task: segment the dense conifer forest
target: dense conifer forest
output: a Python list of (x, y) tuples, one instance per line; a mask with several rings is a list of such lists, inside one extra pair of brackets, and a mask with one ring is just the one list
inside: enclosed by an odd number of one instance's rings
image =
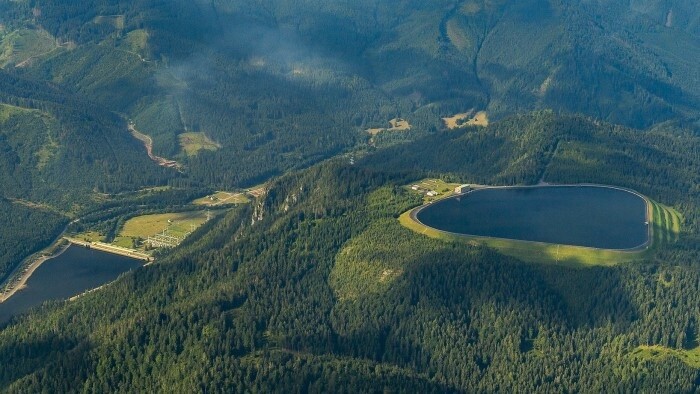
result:
[[(9, 392), (580, 392), (695, 392), (700, 386), (700, 70), (700, 11), (693, 0), (616, 2), (555, 0), (497, 1), (465, 0), (408, 1), (174, 0), (0, 1), (0, 267), (0, 279), (9, 276), (25, 258), (50, 244), (63, 231), (97, 231), (110, 242), (131, 217), (197, 209), (191, 202), (218, 190), (243, 190), (257, 185), (262, 194), (247, 204), (230, 204), (173, 250), (159, 252), (155, 263), (124, 274), (115, 282), (70, 301), (50, 301), (0, 327), (0, 389)], [(678, 211), (682, 218), (679, 239), (657, 245), (640, 261), (608, 266), (527, 263), (475, 242), (433, 239), (403, 227), (397, 217), (424, 201), (405, 187), (428, 176), (455, 183), (530, 185), (541, 183), (599, 183), (631, 188)], [(449, 129), (441, 118), (484, 110), (490, 124)], [(153, 154), (179, 163), (169, 169), (150, 159), (134, 130), (150, 138)], [(411, 125), (405, 130), (391, 130), (388, 121), (399, 118)]]
[[(441, 391), (565, 391), (632, 390), (641, 386), (654, 391), (688, 391), (697, 385), (699, 376), (693, 364), (673, 355), (655, 361), (635, 354), (639, 346), (656, 345), (674, 352), (697, 352), (698, 259), (697, 224), (698, 195), (678, 197), (688, 224), (679, 243), (660, 249), (652, 260), (608, 268), (581, 268), (523, 263), (481, 246), (432, 240), (401, 227), (395, 217), (421, 201), (401, 187), (423, 173), (380, 170), (366, 164), (349, 165), (347, 160), (336, 159), (278, 179), (261, 201), (236, 209), (154, 266), (136, 271), (103, 290), (72, 302), (51, 304), (15, 321), (0, 333), (1, 357), (18, 361), (3, 369), (1, 380), (10, 390), (83, 388), (94, 391), (120, 387), (141, 390), (225, 391), (232, 387), (278, 391), (373, 391), (377, 389)], [(544, 116), (578, 136), (608, 128), (584, 119)], [(684, 163), (683, 154), (698, 148), (697, 137), (688, 136), (686, 143), (665, 150), (672, 168)], [(649, 195), (662, 195), (669, 186), (686, 183), (685, 174), (670, 174), (664, 181), (648, 185)], [(533, 129), (542, 121), (542, 114), (510, 119)], [(589, 182), (606, 182), (608, 174), (582, 168)], [(557, 174), (572, 170), (562, 161), (552, 160), (548, 170)], [(499, 176), (486, 169), (478, 175), (495, 184)], [(524, 166), (531, 177), (540, 173), (538, 163)], [(601, 165), (614, 165), (616, 155), (601, 156)], [(629, 152), (633, 165), (639, 165), (645, 157)], [(637, 131), (619, 129), (620, 138)], [(460, 132), (465, 139), (473, 130)], [(609, 138), (610, 150), (618, 146)]]

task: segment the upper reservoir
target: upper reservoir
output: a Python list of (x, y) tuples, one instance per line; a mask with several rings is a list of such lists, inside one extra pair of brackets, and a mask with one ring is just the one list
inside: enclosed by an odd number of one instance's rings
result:
[(629, 191), (610, 187), (594, 186), (545, 186), (541, 187), (514, 187), (478, 189), (466, 194), (439, 201), (421, 209), (413, 216), (425, 225), (439, 230), (467, 235), (490, 237), (609, 249), (629, 249), (643, 246), (648, 240), (647, 207), (645, 198)]
[(130, 258), (73, 245), (64, 252), (58, 256), (45, 261), (32, 275), (27, 282), (27, 287), (18, 292), (3, 303), (0, 303), (0, 324), (4, 324), (13, 316), (21, 313), (48, 300), (66, 299), (115, 280), (122, 273), (143, 265), (142, 261)]

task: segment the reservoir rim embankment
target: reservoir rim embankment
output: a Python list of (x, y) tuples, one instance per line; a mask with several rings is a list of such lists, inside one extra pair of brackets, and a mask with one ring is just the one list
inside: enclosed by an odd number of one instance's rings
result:
[(540, 241), (525, 240), (514, 238), (507, 238), (461, 233), (443, 230), (428, 225), (420, 221), (418, 218), (419, 213), (423, 210), (441, 203), (477, 192), (481, 191), (499, 189), (527, 189), (550, 188), (581, 188), (579, 187), (610, 189), (619, 191), (629, 193), (641, 199), (645, 205), (645, 221), (647, 226), (646, 241), (639, 245), (628, 248), (604, 248), (567, 244), (561, 244), (559, 245), (580, 248), (586, 250), (610, 251), (624, 253), (638, 253), (648, 249), (651, 245), (653, 238), (653, 226), (651, 222), (653, 207), (648, 197), (632, 189), (619, 186), (590, 183), (568, 184), (558, 184), (546, 183), (548, 184), (526, 185), (518, 185), (510, 186), (506, 185), (496, 186), (488, 186), (480, 185), (464, 193), (454, 194), (448, 196), (437, 201), (430, 202), (414, 208), (409, 211), (409, 218), (421, 226), (428, 228), (443, 234), (465, 238), (488, 240), (493, 240), (540, 245), (558, 245), (557, 243), (552, 243)]

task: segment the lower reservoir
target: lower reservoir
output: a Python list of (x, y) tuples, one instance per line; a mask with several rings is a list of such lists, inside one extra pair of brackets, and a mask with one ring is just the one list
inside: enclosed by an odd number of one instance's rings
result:
[(448, 232), (469, 235), (609, 249), (629, 249), (646, 245), (649, 236), (646, 200), (638, 194), (622, 189), (599, 186), (566, 186), (512, 187), (478, 189), (466, 194), (453, 197), (426, 206), (414, 213), (414, 219), (429, 227)]
[(6, 323), (10, 318), (44, 302), (48, 300), (55, 300), (66, 299), (114, 280), (121, 274), (144, 264), (139, 260), (86, 248), (81, 246), (72, 245), (58, 256), (45, 261), (41, 266), (37, 268), (27, 282), (27, 287), (18, 292), (3, 303), (0, 303), (0, 324)]

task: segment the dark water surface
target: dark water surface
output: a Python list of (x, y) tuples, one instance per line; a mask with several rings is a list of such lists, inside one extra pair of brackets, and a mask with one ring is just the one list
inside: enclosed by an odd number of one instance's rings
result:
[(32, 274), (27, 283), (27, 287), (18, 292), (3, 303), (0, 303), (0, 324), (4, 324), (13, 316), (21, 313), (48, 300), (66, 299), (114, 280), (121, 274), (142, 265), (142, 261), (126, 257), (107, 253), (72, 245), (63, 253), (59, 256), (46, 261)]
[(484, 189), (474, 191), (468, 194), (439, 201), (421, 210), (416, 218), (425, 225), (444, 231), (472, 235), (611, 249), (626, 249), (640, 246), (647, 242), (648, 236), (645, 200), (639, 196), (623, 190), (592, 186), (550, 186), (546, 187), (524, 187)]

